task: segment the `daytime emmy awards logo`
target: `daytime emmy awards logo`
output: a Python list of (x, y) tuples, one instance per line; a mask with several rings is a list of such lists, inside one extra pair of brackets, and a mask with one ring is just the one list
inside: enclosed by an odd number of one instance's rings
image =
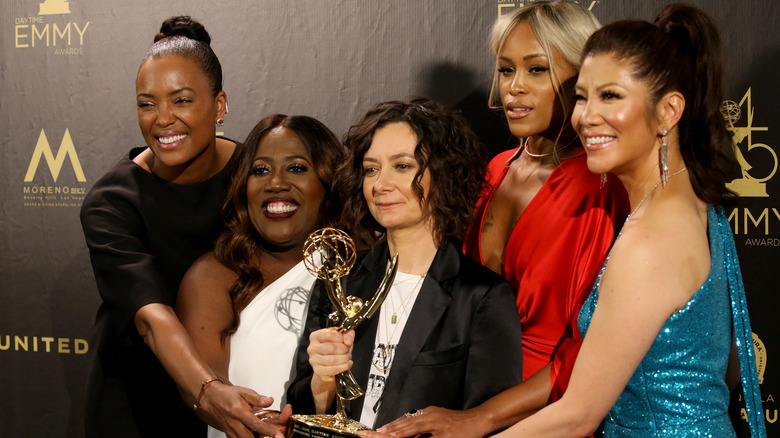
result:
[[(38, 47), (54, 47), (54, 55), (82, 55), (86, 32), (91, 22), (88, 21), (82, 24), (75, 21), (64, 21), (59, 16), (67, 16), (71, 13), (69, 0), (45, 0), (37, 5), (38, 15), (34, 16), (15, 17), (14, 40), (14, 48), (19, 49), (28, 49)], [(50, 20), (54, 22), (46, 22)]]
[[(753, 132), (760, 131), (768, 131), (768, 127), (753, 127), (754, 109), (752, 105), (751, 87), (747, 91), (738, 104), (733, 101), (724, 101), (721, 106), (721, 113), (727, 123), (727, 128), (732, 134), (732, 142), (737, 159), (741, 167), (742, 176), (725, 185), (741, 197), (768, 197), (765, 183), (775, 175), (778, 167), (778, 158), (773, 149), (764, 143), (753, 143)], [(753, 175), (749, 172), (754, 168), (747, 160), (743, 151), (750, 151), (760, 149), (765, 151), (763, 156), (770, 155), (772, 164), (771, 171), (762, 176)], [(742, 117), (743, 108), (746, 116), (743, 127), (735, 125)], [(741, 146), (744, 141), (746, 145)]]

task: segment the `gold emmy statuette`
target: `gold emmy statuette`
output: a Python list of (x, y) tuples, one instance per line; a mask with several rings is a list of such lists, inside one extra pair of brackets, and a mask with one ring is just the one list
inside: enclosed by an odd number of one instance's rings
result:
[(69, 6), (68, 0), (45, 0), (39, 4), (39, 15), (71, 14)]
[[(752, 92), (749, 88), (740, 102), (728, 101), (723, 101), (720, 110), (722, 115), (727, 123), (727, 129), (732, 135), (732, 143), (737, 160), (741, 167), (742, 177), (728, 182), (725, 186), (742, 197), (768, 197), (766, 186), (766, 181), (773, 178), (778, 169), (778, 157), (772, 148), (766, 144), (753, 142), (753, 132), (760, 131), (768, 131), (768, 127), (753, 127), (754, 111), (752, 103)], [(772, 167), (768, 174), (762, 178), (752, 176), (749, 171), (754, 170), (741, 149), (748, 151), (763, 150), (763, 155), (768, 153), (771, 158)], [(742, 116), (741, 107), (746, 106), (746, 126), (736, 126), (735, 123), (739, 121)], [(739, 146), (745, 139), (747, 144), (743, 148)], [(769, 168), (765, 165), (761, 167), (766, 170)], [(756, 157), (755, 152), (750, 157)]]
[[(348, 274), (355, 262), (355, 246), (351, 238), (343, 231), (332, 228), (324, 228), (311, 233), (304, 246), (304, 263), (308, 270), (326, 283), (328, 297), (336, 310), (329, 317), (329, 326), (336, 327), (342, 332), (353, 329), (370, 317), (378, 310), (387, 295), (396, 273), (398, 256), (393, 257), (386, 270), (383, 280), (371, 299), (364, 303), (357, 297), (345, 295), (339, 279)], [(356, 399), (365, 393), (355, 380), (351, 372), (347, 371), (336, 376), (336, 415), (293, 415), (287, 434), (288, 438), (318, 437), (331, 438), (356, 437), (356, 432), (369, 428), (348, 418), (342, 401)]]

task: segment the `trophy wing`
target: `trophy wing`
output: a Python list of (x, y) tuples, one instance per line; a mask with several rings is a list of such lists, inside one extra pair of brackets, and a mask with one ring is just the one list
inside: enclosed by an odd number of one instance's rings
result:
[(341, 285), (338, 279), (336, 279), (335, 282), (330, 281), (326, 281), (327, 295), (340, 319), (343, 319), (347, 317), (345, 310), (347, 308), (348, 304), (347, 300), (342, 298), (344, 294), (341, 289)]
[(395, 255), (388, 266), (382, 281), (379, 287), (370, 301), (364, 304), (362, 308), (354, 315), (346, 319), (342, 325), (342, 331), (348, 331), (359, 325), (365, 319), (371, 318), (376, 311), (380, 308), (387, 295), (395, 277), (397, 270), (398, 255)]

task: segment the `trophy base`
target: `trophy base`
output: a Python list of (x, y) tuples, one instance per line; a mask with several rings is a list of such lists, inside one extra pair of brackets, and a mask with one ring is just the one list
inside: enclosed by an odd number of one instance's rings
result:
[(736, 179), (731, 182), (726, 184), (727, 188), (735, 192), (740, 196), (747, 197), (768, 197), (765, 184), (754, 179), (743, 178), (741, 179)]
[(334, 415), (293, 415), (288, 429), (287, 438), (308, 438), (312, 437), (321, 438), (351, 438), (358, 437), (357, 432), (370, 429), (364, 425), (356, 421), (349, 419), (343, 420), (338, 418)]

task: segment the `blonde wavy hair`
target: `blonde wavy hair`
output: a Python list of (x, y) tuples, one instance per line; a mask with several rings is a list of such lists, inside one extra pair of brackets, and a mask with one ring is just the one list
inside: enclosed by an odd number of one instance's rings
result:
[[(498, 56), (502, 49), (509, 34), (520, 24), (527, 23), (531, 28), (550, 62), (550, 73), (555, 88), (560, 90), (562, 83), (555, 66), (559, 62), (564, 61), (578, 73), (580, 68), (580, 59), (584, 46), (590, 35), (600, 28), (600, 24), (593, 14), (585, 7), (572, 1), (554, 0), (556, 1), (537, 1), (515, 10), (500, 17), (493, 26), (489, 45), (496, 56), (496, 64), (489, 99), (489, 106), (494, 109), (502, 108), (498, 86)], [(571, 113), (573, 102), (561, 93), (557, 94), (566, 115)], [(560, 136), (568, 121), (566, 121), (561, 128)]]

